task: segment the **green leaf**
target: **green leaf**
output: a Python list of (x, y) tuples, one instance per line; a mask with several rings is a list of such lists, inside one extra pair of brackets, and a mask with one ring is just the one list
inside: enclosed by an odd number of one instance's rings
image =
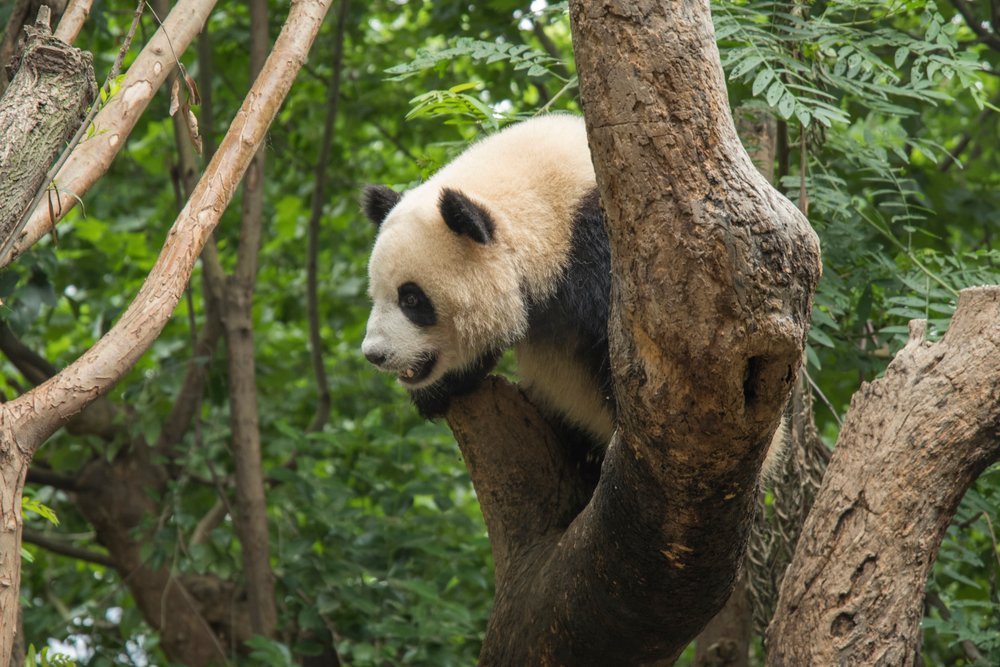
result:
[(905, 46), (901, 46), (896, 50), (894, 59), (894, 63), (897, 68), (901, 68), (910, 54), (909, 48)]
[(759, 96), (760, 94), (774, 78), (774, 71), (768, 67), (760, 71), (755, 78), (752, 87), (752, 94), (755, 96)]
[(781, 117), (786, 119), (790, 118), (795, 108), (795, 97), (790, 93), (786, 93), (782, 98), (778, 105), (778, 112)]
[(775, 108), (785, 91), (785, 88), (781, 81), (775, 81), (769, 88), (766, 94), (765, 98), (769, 106), (774, 107)]

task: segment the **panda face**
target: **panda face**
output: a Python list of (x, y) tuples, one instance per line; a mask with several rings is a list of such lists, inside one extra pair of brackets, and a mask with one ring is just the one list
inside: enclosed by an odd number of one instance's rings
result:
[(395, 373), (403, 384), (415, 388), (431, 383), (448, 363), (441, 364), (441, 350), (446, 348), (434, 303), (420, 285), (411, 280), (398, 286), (394, 303), (391, 298), (382, 298), (381, 290), (372, 290), (374, 305), (368, 321), (366, 336), (361, 348), (367, 359), (384, 371)]
[[(484, 208), (463, 195), (445, 189), (429, 193), (418, 188), (383, 212), (366, 200), (366, 211), (380, 226), (369, 264), (369, 294), (373, 302), (362, 350), (367, 359), (384, 371), (394, 374), (410, 390), (420, 389), (439, 381), (447, 373), (474, 365), (485, 352), (503, 349), (525, 332), (527, 317), (516, 272), (510, 264), (509, 253), (496, 238), (494, 222)], [(386, 216), (380, 221), (369, 211)]]

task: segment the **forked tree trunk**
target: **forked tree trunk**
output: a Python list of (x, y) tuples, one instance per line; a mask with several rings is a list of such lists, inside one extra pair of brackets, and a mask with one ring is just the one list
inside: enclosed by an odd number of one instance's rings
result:
[(777, 609), (768, 633), (768, 664), (785, 666), (846, 664), (857, 665), (913, 665), (919, 645), (925, 583), (945, 532), (964, 493), (986, 467), (1000, 457), (1000, 286), (967, 289), (961, 292), (956, 313), (944, 338), (933, 345), (924, 340), (925, 321), (911, 321), (909, 342), (889, 366), (884, 377), (862, 387), (853, 399), (820, 491), (804, 527), (794, 558), (784, 580)]
[(573, 458), (519, 393), (498, 379), (454, 405), (448, 416), (465, 457), (487, 521), (496, 564), (497, 595), (481, 655), (482, 664), (633, 664), (674, 658), (728, 598), (746, 542), (761, 463), (800, 363), (819, 266), (817, 238), (793, 205), (771, 188), (742, 149), (733, 126), (707, 0), (660, 3), (571, 1), (572, 27), (588, 131), (612, 246), (613, 302), (610, 331), (614, 381), (619, 404), (619, 429), (607, 452), (596, 488), (582, 475)]

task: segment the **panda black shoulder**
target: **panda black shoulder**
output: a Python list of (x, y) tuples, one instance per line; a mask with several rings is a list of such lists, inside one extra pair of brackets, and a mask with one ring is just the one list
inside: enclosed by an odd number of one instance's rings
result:
[(601, 392), (610, 399), (611, 387), (607, 326), (608, 321), (611, 283), (610, 248), (598, 191), (595, 187), (577, 202), (571, 228), (570, 250), (565, 270), (556, 289), (550, 298), (541, 303), (532, 304), (530, 318), (529, 343), (560, 342), (569, 331), (578, 336), (576, 355), (587, 367), (597, 381)]

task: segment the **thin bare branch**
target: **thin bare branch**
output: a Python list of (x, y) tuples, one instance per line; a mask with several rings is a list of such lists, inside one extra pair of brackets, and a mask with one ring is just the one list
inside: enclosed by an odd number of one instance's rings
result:
[(323, 357), (323, 344), (320, 332), (320, 319), (318, 292), (318, 256), (320, 224), (324, 205), (326, 201), (327, 169), (330, 159), (334, 131), (339, 104), (344, 34), (350, 0), (340, 0), (337, 22), (332, 71), (328, 87), (327, 108), (322, 141), (315, 171), (314, 187), (311, 202), (311, 212), (308, 227), (307, 271), (307, 304), (310, 345), (310, 354), (317, 386), (317, 399), (316, 410), (306, 431), (313, 432), (321, 430), (329, 417), (331, 400)]
[(89, 15), (93, 0), (71, 0), (59, 23), (55, 32), (55, 37), (69, 44), (73, 43), (79, 34), (86, 20)]
[(115, 568), (113, 560), (105, 554), (72, 545), (51, 537), (41, 532), (25, 528), (23, 532), (23, 541), (35, 545), (53, 553), (111, 568)]
[[(269, 535), (263, 478), (256, 382), (252, 308), (258, 261), (263, 213), (265, 151), (259, 147), (244, 177), (240, 235), (235, 270), (226, 286), (222, 314), (223, 328), (228, 356), (228, 372), (232, 444), (236, 489), (236, 527), (239, 536), (253, 631), (264, 636), (273, 636), (277, 623), (277, 610), (274, 592), (274, 578), (269, 561)], [(250, 0), (250, 68), (252, 77), (260, 70), (268, 48), (267, 11), (266, 0)]]
[[(197, 253), (219, 220), (251, 158), (283, 100), (332, 0), (304, 0), (293, 5), (290, 15), (269, 59), (232, 124), (216, 156), (208, 166), (195, 191), (171, 230), (158, 260), (135, 299), (113, 328), (84, 355), (48, 382), (3, 406), (4, 430), (23, 427), (17, 442), (24, 451), (32, 453), (59, 424), (109, 388), (125, 373), (157, 336), (179, 301), (192, 270)], [(53, 406), (43, 413), (35, 410), (34, 405)]]
[(224, 502), (220, 497), (215, 503), (197, 524), (191, 535), (189, 543), (192, 546), (203, 544), (207, 541), (212, 531), (218, 527), (229, 513), (229, 509), (228, 502)]

